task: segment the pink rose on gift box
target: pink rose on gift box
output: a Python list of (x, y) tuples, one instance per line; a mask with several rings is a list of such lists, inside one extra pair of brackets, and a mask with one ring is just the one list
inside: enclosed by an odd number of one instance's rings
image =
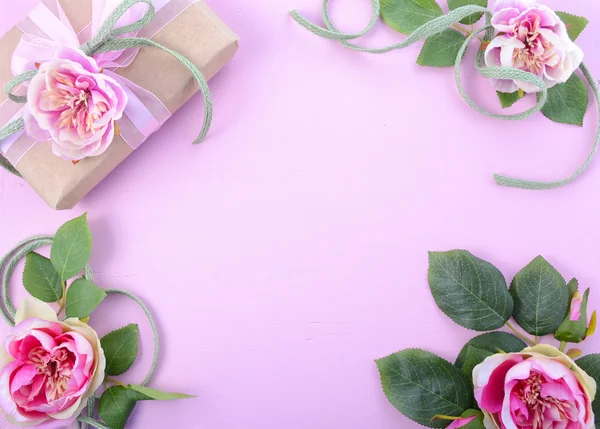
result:
[(24, 112), (25, 130), (29, 136), (39, 141), (52, 140), (53, 152), (64, 159), (78, 161), (86, 157), (100, 155), (107, 149), (114, 137), (116, 129), (115, 121), (121, 118), (127, 102), (127, 96), (120, 84), (110, 77), (105, 75), (94, 59), (86, 56), (81, 50), (64, 46), (56, 49), (55, 58), (39, 65), (39, 72), (32, 80), (29, 86), (27, 96), (28, 100)]
[(594, 416), (591, 406), (596, 390), (596, 382), (570, 358), (552, 346), (546, 345), (537, 345), (518, 353), (498, 354), (491, 356), (473, 369), (473, 379), (476, 400), (484, 414), (484, 425), (488, 429), (594, 429)]
[(97, 335), (92, 328), (78, 319), (72, 318), (59, 322), (55, 313), (49, 305), (31, 297), (23, 301), (15, 317), (16, 324), (0, 352), (0, 406), (7, 420), (14, 425), (50, 429), (65, 428), (77, 418), (89, 399), (104, 380), (106, 361)]
[[(514, 68), (530, 72), (542, 78), (548, 87), (566, 82), (583, 61), (583, 51), (571, 41), (565, 25), (556, 13), (546, 6), (537, 4), (535, 0), (498, 0), (493, 9), (492, 25), (499, 33), (488, 45), (485, 52), (485, 62), (487, 66), (500, 66)], [(540, 90), (533, 84), (520, 81), (506, 80), (492, 80), (494, 87), (499, 91), (506, 93), (511, 93), (520, 89), (526, 92), (536, 92)]]

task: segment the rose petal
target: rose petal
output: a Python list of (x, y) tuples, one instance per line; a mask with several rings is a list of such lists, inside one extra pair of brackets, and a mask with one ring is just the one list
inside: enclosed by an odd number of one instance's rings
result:
[(459, 420), (454, 420), (450, 425), (445, 428), (447, 429), (458, 429), (468, 424), (477, 417), (475, 416), (470, 416), (472, 417), (463, 418), (457, 419)]
[(10, 393), (13, 394), (24, 386), (29, 385), (37, 374), (37, 370), (35, 366), (27, 364), (22, 366), (16, 371), (12, 375), (12, 379), (10, 385)]
[(58, 320), (56, 313), (49, 305), (37, 299), (30, 296), (23, 299), (15, 315), (15, 324), (19, 324), (26, 319), (34, 318), (35, 319), (40, 319), (53, 322)]
[(521, 356), (514, 354), (507, 354), (503, 355), (493, 355), (474, 368), (473, 373), (473, 377), (475, 389), (475, 397), (480, 407), (493, 412), (499, 412), (503, 401), (503, 392), (504, 378), (507, 372), (515, 365), (524, 360)]
[(30, 137), (34, 139), (39, 142), (50, 140), (51, 136), (49, 132), (44, 130), (39, 126), (38, 122), (35, 118), (31, 113), (29, 108), (25, 107), (23, 110), (23, 117), (25, 129), (25, 133)]
[(71, 61), (80, 65), (87, 71), (91, 73), (100, 73), (101, 69), (93, 58), (89, 57), (82, 51), (78, 49), (67, 46), (61, 46), (55, 51), (56, 58), (58, 58)]

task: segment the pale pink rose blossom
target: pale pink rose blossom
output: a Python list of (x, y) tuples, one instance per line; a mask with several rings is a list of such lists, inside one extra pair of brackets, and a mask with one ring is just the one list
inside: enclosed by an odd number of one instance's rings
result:
[(0, 349), (0, 408), (8, 421), (14, 425), (32, 427), (40, 429), (59, 429), (68, 427), (80, 414), (89, 399), (102, 383), (104, 378), (106, 361), (97, 335), (91, 327), (75, 318), (70, 318), (60, 323), (55, 313), (49, 305), (33, 298), (27, 298), (21, 305), (15, 317), (16, 324)]
[(463, 427), (470, 423), (470, 422), (476, 418), (476, 416), (470, 416), (472, 417), (463, 418), (457, 419), (459, 420), (454, 420), (450, 425), (445, 428), (447, 429), (458, 429)]
[(55, 53), (55, 58), (40, 65), (38, 74), (31, 81), (27, 92), (28, 101), (24, 112), (25, 130), (28, 135), (38, 141), (52, 140), (53, 152), (64, 159), (74, 161), (104, 153), (111, 143), (115, 134), (115, 121), (121, 118), (127, 102), (127, 96), (123, 89), (113, 78), (106, 76), (93, 58), (88, 57), (80, 50), (68, 47), (59, 47)]
[[(485, 52), (485, 62), (487, 66), (500, 66), (518, 69), (530, 72), (543, 79), (549, 88), (557, 84), (566, 82), (583, 61), (583, 51), (569, 39), (566, 26), (554, 11), (544, 5), (537, 4), (535, 0), (498, 0), (493, 9), (492, 25), (499, 33), (488, 45)], [(540, 91), (535, 85), (521, 81), (505, 80), (492, 80), (493, 86), (500, 92), (511, 93), (520, 89), (528, 93)]]
[(484, 424), (487, 429), (594, 429), (594, 416), (591, 406), (596, 390), (596, 382), (577, 365), (572, 359), (552, 346), (546, 345), (538, 345), (527, 349), (519, 353), (499, 354), (491, 356), (474, 368), (473, 373), (476, 400), (484, 415)]

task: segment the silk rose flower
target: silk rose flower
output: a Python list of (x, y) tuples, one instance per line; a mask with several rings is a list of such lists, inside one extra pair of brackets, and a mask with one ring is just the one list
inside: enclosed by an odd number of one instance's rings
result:
[(49, 305), (33, 298), (27, 298), (21, 305), (15, 317), (16, 324), (0, 352), (0, 406), (8, 421), (14, 425), (50, 429), (65, 428), (77, 418), (89, 399), (103, 382), (106, 362), (97, 334), (91, 327), (75, 318), (70, 318), (62, 322), (58, 321), (56, 314)]
[(104, 153), (111, 143), (115, 134), (115, 121), (121, 118), (127, 102), (127, 96), (120, 84), (112, 78), (106, 75), (93, 58), (87, 56), (80, 50), (64, 46), (56, 49), (54, 59), (40, 64), (38, 72), (30, 83), (27, 94), (27, 104), (24, 110), (25, 131), (27, 135), (39, 141), (52, 140), (53, 153), (67, 160), (78, 161), (86, 157), (95, 156)]
[(594, 416), (591, 406), (596, 390), (596, 382), (577, 365), (572, 359), (552, 346), (546, 345), (538, 345), (526, 349), (519, 353), (497, 354), (489, 357), (473, 369), (473, 379), (476, 400), (484, 415), (484, 426), (488, 429), (594, 429)]
[[(556, 13), (544, 5), (539, 5), (533, 0), (498, 0), (493, 9), (492, 25), (499, 33), (488, 45), (485, 52), (485, 62), (487, 66), (500, 66), (518, 69), (532, 73), (541, 78), (549, 87), (566, 82), (583, 61), (583, 51), (571, 41), (565, 25)], [(540, 91), (534, 84), (516, 80), (492, 80), (495, 90), (506, 93), (512, 93), (520, 89), (528, 93)]]

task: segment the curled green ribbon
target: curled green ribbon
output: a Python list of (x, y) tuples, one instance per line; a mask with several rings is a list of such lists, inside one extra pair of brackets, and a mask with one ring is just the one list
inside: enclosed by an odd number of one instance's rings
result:
[[(475, 67), (479, 74), (490, 79), (503, 79), (518, 80), (534, 84), (540, 89), (537, 105), (521, 113), (511, 115), (495, 114), (480, 107), (468, 96), (461, 82), (461, 63), (472, 39), (485, 31), (484, 42), (490, 42), (494, 36), (494, 30), (491, 24), (492, 13), (489, 9), (474, 5), (461, 7), (428, 22), (419, 27), (401, 42), (381, 48), (366, 48), (348, 42), (361, 37), (371, 31), (378, 20), (380, 13), (380, 0), (371, 0), (373, 12), (370, 22), (364, 30), (357, 33), (342, 33), (333, 23), (329, 15), (328, 6), (328, 0), (323, 0), (322, 9), (322, 15), (326, 28), (315, 25), (306, 19), (296, 11), (289, 12), (294, 20), (311, 32), (321, 37), (338, 41), (346, 47), (352, 50), (376, 54), (382, 54), (393, 50), (405, 48), (419, 41), (440, 33), (457, 24), (463, 19), (477, 13), (484, 13), (486, 17), (486, 24), (474, 32), (466, 39), (457, 56), (454, 69), (456, 82), (459, 92), (463, 98), (472, 108), (489, 117), (505, 120), (523, 120), (540, 111), (548, 100), (548, 87), (542, 79), (529, 72), (506, 67), (487, 67), (484, 63), (484, 51), (478, 50), (475, 61)], [(580, 69), (594, 94), (598, 108), (598, 128), (596, 138), (590, 154), (578, 170), (568, 177), (557, 181), (538, 181), (526, 180), (494, 174), (494, 180), (498, 185), (516, 188), (539, 190), (558, 188), (571, 182), (579, 176), (591, 162), (600, 141), (600, 91), (597, 84), (586, 65), (582, 63)]]
[[(86, 55), (91, 57), (98, 53), (122, 50), (130, 48), (151, 47), (163, 50), (177, 59), (189, 70), (199, 87), (204, 99), (204, 118), (202, 127), (198, 136), (192, 144), (200, 143), (206, 136), (212, 123), (213, 107), (208, 84), (202, 73), (196, 65), (180, 54), (164, 46), (149, 39), (140, 37), (120, 38), (122, 35), (140, 30), (151, 22), (155, 13), (152, 0), (124, 0), (108, 17), (103, 23), (95, 37), (81, 46), (80, 48)], [(10, 99), (17, 103), (24, 104), (28, 101), (26, 96), (16, 96), (12, 92), (17, 86), (32, 79), (39, 71), (33, 70), (15, 77), (6, 86), (5, 91)], [(121, 27), (114, 28), (120, 18), (133, 6), (138, 3), (145, 3), (149, 6), (145, 15), (139, 20), (131, 24)], [(16, 119), (0, 129), (0, 140), (1, 140), (24, 129), (24, 119)], [(0, 165), (13, 174), (19, 175), (12, 165), (0, 154)]]

